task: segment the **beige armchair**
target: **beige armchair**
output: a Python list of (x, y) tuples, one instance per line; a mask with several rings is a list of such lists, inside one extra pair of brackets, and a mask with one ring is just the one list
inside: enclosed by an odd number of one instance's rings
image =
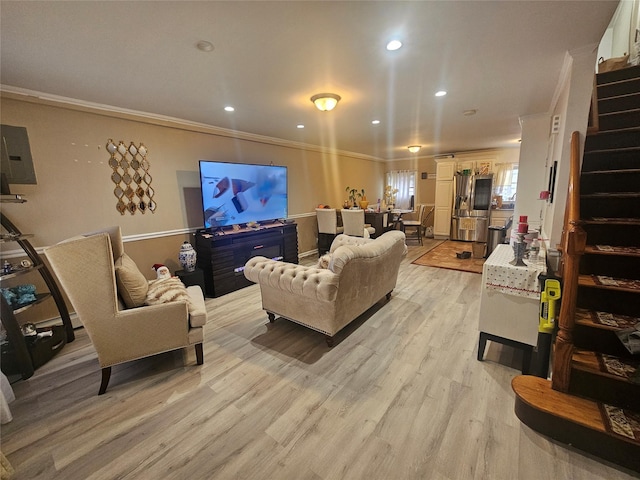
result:
[[(120, 228), (114, 227), (107, 232), (97, 232), (74, 238), (45, 249), (45, 255), (95, 348), (102, 371), (102, 379), (98, 395), (105, 394), (109, 382), (112, 366), (164, 352), (194, 345), (198, 365), (203, 364), (203, 328), (207, 320), (204, 298), (199, 286), (187, 287), (188, 301), (172, 301), (160, 304), (144, 305), (145, 297), (149, 283), (124, 251)], [(118, 298), (119, 292), (122, 302), (130, 308), (126, 308)]]

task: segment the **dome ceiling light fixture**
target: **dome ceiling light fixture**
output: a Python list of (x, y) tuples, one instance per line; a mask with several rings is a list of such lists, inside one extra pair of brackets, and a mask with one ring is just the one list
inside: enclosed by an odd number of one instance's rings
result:
[(339, 95), (331, 93), (321, 93), (312, 96), (311, 100), (320, 111), (330, 111), (334, 109), (337, 104), (341, 99)]
[(205, 52), (209, 52), (214, 50), (214, 47), (212, 43), (204, 40), (200, 40), (202, 41), (197, 42), (196, 47), (201, 51)]
[(420, 151), (421, 147), (421, 145), (411, 145), (407, 147), (410, 152), (412, 153), (416, 153)]

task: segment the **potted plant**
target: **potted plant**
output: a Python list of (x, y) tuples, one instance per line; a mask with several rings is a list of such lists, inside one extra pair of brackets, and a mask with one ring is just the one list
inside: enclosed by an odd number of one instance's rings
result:
[(350, 204), (355, 208), (357, 208), (357, 196), (359, 196), (357, 189), (347, 186), (345, 190), (347, 192), (348, 192), (349, 196), (348, 196)]
[(359, 204), (360, 206), (363, 210), (366, 209), (369, 203), (366, 197), (365, 190), (361, 188), (361, 192), (357, 194), (360, 198)]

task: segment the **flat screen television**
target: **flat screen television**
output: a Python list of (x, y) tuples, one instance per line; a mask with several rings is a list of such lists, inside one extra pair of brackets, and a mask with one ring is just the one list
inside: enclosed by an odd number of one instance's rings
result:
[(204, 226), (208, 229), (214, 229), (222, 227), (253, 222), (264, 222), (287, 218), (288, 212), (287, 183), (287, 167), (281, 166), (234, 163), (201, 160), (199, 164), (204, 220)]

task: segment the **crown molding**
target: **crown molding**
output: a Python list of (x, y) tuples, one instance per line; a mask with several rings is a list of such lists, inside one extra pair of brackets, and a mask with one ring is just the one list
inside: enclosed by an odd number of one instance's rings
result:
[(96, 103), (7, 85), (0, 84), (0, 96), (35, 103), (66, 108), (73, 110), (89, 112), (111, 117), (132, 120), (148, 124), (175, 128), (200, 133), (252, 142), (321, 153), (378, 162), (385, 162), (385, 159), (359, 153), (340, 150), (309, 144), (219, 127), (207, 124), (146, 112), (139, 111), (103, 104)]

